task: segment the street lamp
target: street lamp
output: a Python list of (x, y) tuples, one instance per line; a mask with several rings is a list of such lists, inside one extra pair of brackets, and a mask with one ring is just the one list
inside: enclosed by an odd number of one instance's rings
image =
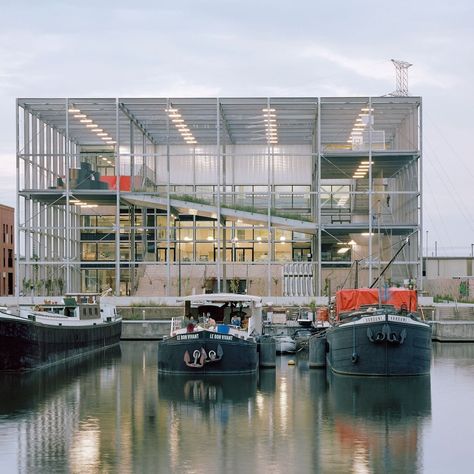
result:
[(181, 294), (181, 241), (180, 241), (177, 243), (178, 247), (178, 295), (180, 298)]

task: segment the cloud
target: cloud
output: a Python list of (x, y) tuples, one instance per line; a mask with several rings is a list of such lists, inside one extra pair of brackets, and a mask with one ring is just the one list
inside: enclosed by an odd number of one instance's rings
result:
[(0, 176), (0, 203), (8, 206), (15, 207), (16, 203), (16, 168), (14, 155), (1, 153), (0, 156), (0, 167), (1, 171)]
[[(302, 58), (328, 62), (336, 66), (349, 71), (365, 79), (375, 79), (395, 83), (395, 67), (389, 59), (374, 59), (366, 57), (343, 54), (335, 50), (325, 46), (313, 44), (301, 48), (300, 54)], [(427, 63), (423, 60), (415, 64), (409, 70), (409, 87), (418, 86), (422, 87), (430, 86), (444, 89), (448, 89), (456, 86), (459, 82), (456, 76), (437, 70), (436, 71)]]
[(306, 60), (321, 60), (326, 61), (344, 69), (346, 69), (362, 77), (389, 80), (391, 75), (391, 65), (387, 61), (375, 60), (367, 58), (345, 55), (335, 51), (327, 47), (315, 44), (309, 44), (300, 48), (300, 56)]
[(9, 28), (3, 30), (0, 34), (0, 86), (5, 89), (16, 91), (26, 84), (30, 83), (41, 84), (40, 79), (44, 72), (52, 58), (59, 58), (68, 48), (68, 44), (63, 35), (47, 33), (35, 33), (29, 30), (21, 28)]

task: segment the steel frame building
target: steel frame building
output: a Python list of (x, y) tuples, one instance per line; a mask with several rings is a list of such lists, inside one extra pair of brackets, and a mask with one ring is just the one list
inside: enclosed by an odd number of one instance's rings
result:
[[(19, 244), (16, 274), (17, 293), (59, 294), (65, 291), (102, 291), (111, 288), (116, 295), (169, 296), (189, 294), (194, 291), (242, 291), (269, 296), (327, 296), (339, 286), (369, 285), (396, 254), (395, 260), (384, 276), (384, 284), (404, 284), (410, 279), (421, 285), (422, 185), (422, 142), (421, 97), (300, 97), (294, 98), (35, 98), (17, 99), (17, 236)], [(405, 241), (410, 243), (398, 252)]]

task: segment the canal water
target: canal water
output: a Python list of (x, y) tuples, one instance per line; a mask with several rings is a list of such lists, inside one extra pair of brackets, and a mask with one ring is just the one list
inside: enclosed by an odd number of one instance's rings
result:
[[(122, 472), (145, 473), (326, 473), (427, 473), (472, 472), (474, 445), (474, 344), (434, 344), (431, 377), (388, 379), (355, 378), (330, 375), (323, 370), (309, 369), (306, 355), (278, 357), (276, 369), (264, 370), (257, 376), (197, 378), (157, 375), (157, 342), (122, 342), (120, 347), (86, 359), (62, 364), (50, 369), (22, 375), (0, 374), (0, 469), (2, 473)], [(289, 359), (295, 359), (296, 365), (288, 365)]]

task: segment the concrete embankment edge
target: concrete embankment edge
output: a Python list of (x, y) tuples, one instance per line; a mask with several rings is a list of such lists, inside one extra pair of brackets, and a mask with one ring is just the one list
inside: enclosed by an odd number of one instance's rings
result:
[(432, 327), (432, 340), (442, 342), (474, 342), (474, 321), (436, 321), (431, 323)]
[(137, 321), (123, 321), (121, 340), (161, 340), (165, 336), (170, 334), (171, 324), (171, 320), (140, 321)]
[[(124, 320), (122, 327), (122, 333), (121, 340), (160, 340), (165, 336), (170, 334), (171, 320), (158, 320), (136, 321), (138, 320), (128, 321)], [(474, 342), (474, 321), (436, 321), (431, 323), (433, 331), (431, 340), (443, 342)]]

